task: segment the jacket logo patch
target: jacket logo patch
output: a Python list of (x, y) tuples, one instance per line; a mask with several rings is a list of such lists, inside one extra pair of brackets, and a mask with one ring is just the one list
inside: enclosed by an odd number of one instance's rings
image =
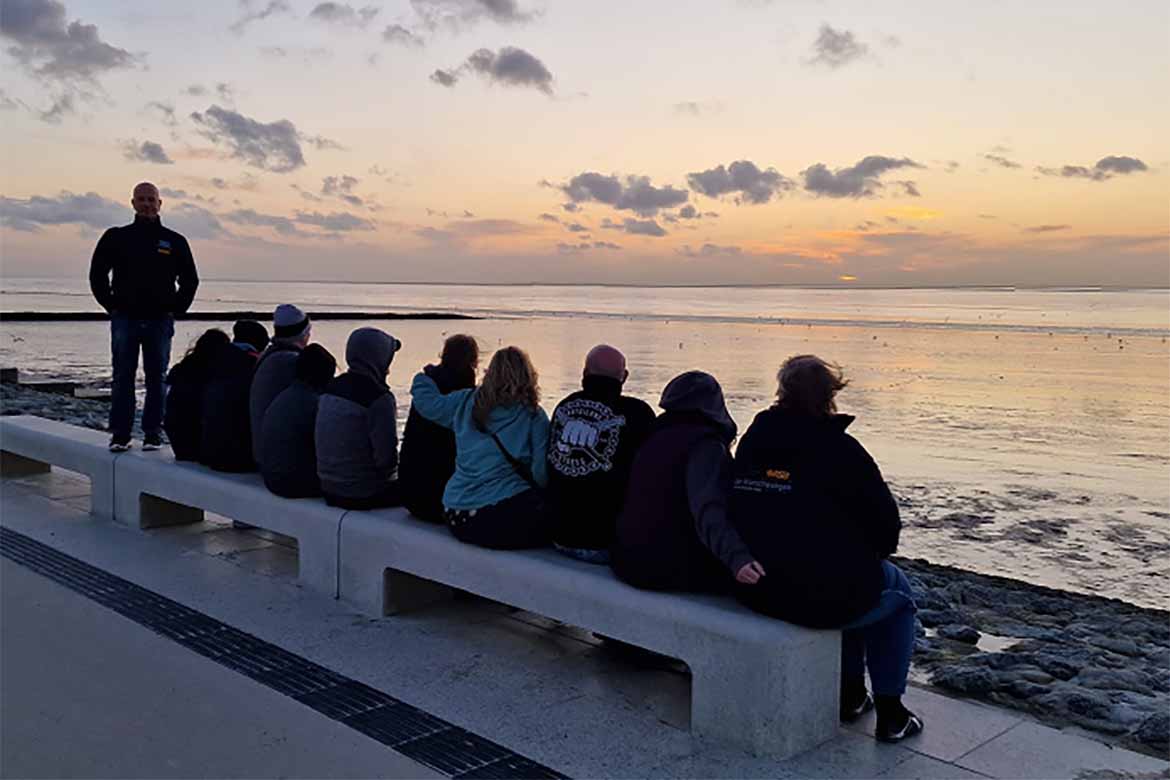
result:
[(562, 405), (557, 411), (552, 422), (548, 458), (549, 465), (560, 473), (570, 477), (581, 477), (597, 471), (610, 471), (613, 466), (613, 458), (618, 448), (622, 429), (626, 422), (625, 416), (617, 415), (605, 404), (582, 398), (578, 398)]
[(169, 241), (160, 239), (157, 244), (157, 252), (161, 254), (165, 254), (167, 255), (171, 254), (171, 244)]
[(783, 481), (788, 481), (790, 478), (790, 472), (778, 469), (769, 469), (765, 472), (767, 477)]

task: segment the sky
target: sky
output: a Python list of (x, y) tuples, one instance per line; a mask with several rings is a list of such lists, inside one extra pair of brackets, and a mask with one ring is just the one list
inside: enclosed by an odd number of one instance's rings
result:
[(844, 286), (1170, 286), (1170, 7), (1166, 2), (801, 2), (797, 0), (407, 0), (347, 3), (294, 0), (215, 0), (131, 4), (84, 0), (0, 0), (0, 140), (0, 275), (81, 276), (103, 229), (131, 221), (130, 192), (143, 179), (161, 187), (164, 223), (187, 235), (204, 278), (394, 282), (839, 285)]

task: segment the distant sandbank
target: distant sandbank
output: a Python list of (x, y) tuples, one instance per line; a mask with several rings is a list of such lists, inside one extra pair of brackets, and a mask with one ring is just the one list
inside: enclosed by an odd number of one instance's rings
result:
[[(311, 320), (323, 321), (330, 320), (340, 321), (353, 320), (473, 320), (481, 318), (475, 316), (446, 312), (420, 312), (406, 313), (384, 312), (311, 312), (307, 313)], [(0, 312), (0, 322), (76, 322), (105, 321), (109, 319), (109, 314), (102, 312), (42, 312), (22, 311), (18, 312)], [(189, 312), (175, 316), (175, 320), (200, 321), (232, 321), (246, 319), (261, 321), (271, 321), (272, 311), (217, 311), (213, 312)]]

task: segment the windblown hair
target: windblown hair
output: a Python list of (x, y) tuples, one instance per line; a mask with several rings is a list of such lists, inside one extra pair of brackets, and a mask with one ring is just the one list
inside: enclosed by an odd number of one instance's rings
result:
[(479, 345), (474, 337), (464, 334), (456, 334), (446, 338), (440, 357), (440, 364), (458, 378), (459, 385), (463, 387), (472, 387), (475, 383), (475, 374), (479, 359)]
[(778, 372), (777, 406), (799, 414), (817, 417), (834, 414), (837, 410), (835, 399), (836, 394), (848, 385), (841, 368), (814, 355), (797, 355), (787, 359)]
[(211, 328), (201, 334), (185, 353), (183, 361), (197, 367), (201, 370), (207, 370), (218, 348), (230, 344), (231, 340), (227, 333), (217, 328)]
[(517, 347), (510, 346), (498, 350), (493, 356), (475, 395), (473, 410), (473, 418), (479, 427), (486, 428), (490, 413), (495, 407), (519, 404), (534, 410), (539, 406), (540, 391), (538, 384), (538, 374), (527, 354)]

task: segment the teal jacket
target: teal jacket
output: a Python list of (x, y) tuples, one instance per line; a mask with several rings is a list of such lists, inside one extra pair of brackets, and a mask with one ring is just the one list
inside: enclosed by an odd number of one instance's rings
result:
[[(456, 442), (455, 471), (444, 489), (443, 504), (447, 509), (470, 510), (494, 504), (527, 490), (530, 486), (504, 457), (490, 435), (477, 429), (472, 416), (476, 388), (464, 389), (441, 395), (435, 382), (423, 372), (414, 377), (411, 389), (413, 407), (426, 419), (453, 430)], [(543, 409), (512, 405), (493, 409), (488, 418), (488, 430), (494, 432), (513, 457), (529, 466), (534, 478), (541, 487), (547, 484), (546, 456), (549, 433), (549, 419)]]

